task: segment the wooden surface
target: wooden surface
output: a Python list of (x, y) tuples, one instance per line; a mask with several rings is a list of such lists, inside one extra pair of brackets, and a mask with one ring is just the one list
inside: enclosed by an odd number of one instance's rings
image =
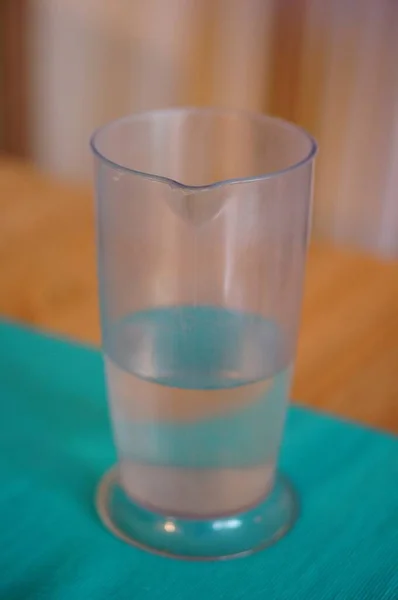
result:
[[(293, 396), (306, 404), (398, 433), (398, 262), (386, 262), (323, 244), (313, 244), (309, 254), (303, 315)], [(18, 321), (98, 344), (99, 338), (92, 197), (86, 187), (80, 189), (53, 181), (39, 174), (32, 167), (2, 158), (0, 162), (0, 275), (0, 313)]]

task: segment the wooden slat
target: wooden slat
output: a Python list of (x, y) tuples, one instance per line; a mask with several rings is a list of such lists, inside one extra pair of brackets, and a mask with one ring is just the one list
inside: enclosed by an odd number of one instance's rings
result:
[(19, 156), (27, 156), (29, 151), (28, 134), (27, 103), (27, 22), (28, 0), (1, 0), (0, 5), (0, 48), (1, 74), (0, 91), (2, 98), (0, 106), (1, 139), (1, 149), (5, 152)]
[(297, 100), (300, 88), (302, 49), (302, 41), (304, 33), (305, 19), (305, 0), (284, 0), (275, 4), (275, 8), (273, 28), (273, 48), (271, 66), (271, 83), (268, 88), (270, 96), (268, 103), (270, 113), (292, 121), (297, 121), (298, 104)]

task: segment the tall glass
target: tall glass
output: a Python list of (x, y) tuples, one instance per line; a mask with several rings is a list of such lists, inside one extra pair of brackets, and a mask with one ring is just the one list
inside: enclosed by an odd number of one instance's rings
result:
[(95, 133), (90, 144), (94, 153), (97, 205), (99, 284), (105, 368), (118, 464), (100, 483), (97, 501), (99, 513), (107, 526), (125, 540), (160, 553), (183, 557), (209, 559), (247, 553), (265, 546), (286, 532), (296, 517), (295, 497), (287, 480), (277, 474), (276, 464), (287, 405), (295, 353), (309, 225), (313, 160), (317, 149), (314, 140), (300, 128), (278, 119), (234, 110), (202, 109), (172, 109), (132, 115), (104, 126)]

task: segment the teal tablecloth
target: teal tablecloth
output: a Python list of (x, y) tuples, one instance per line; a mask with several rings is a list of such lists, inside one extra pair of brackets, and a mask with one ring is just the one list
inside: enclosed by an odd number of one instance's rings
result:
[(301, 515), (293, 531), (273, 547), (247, 558), (221, 563), (186, 563), (150, 555), (121, 543), (105, 531), (96, 516), (93, 505), (94, 488), (102, 473), (115, 459), (109, 429), (100, 355), (96, 350), (35, 333), (10, 324), (0, 324), (0, 600), (94, 599), (231, 600), (398, 600), (398, 440), (391, 436), (297, 408), (290, 411), (282, 455), (282, 468), (291, 475), (301, 496)]

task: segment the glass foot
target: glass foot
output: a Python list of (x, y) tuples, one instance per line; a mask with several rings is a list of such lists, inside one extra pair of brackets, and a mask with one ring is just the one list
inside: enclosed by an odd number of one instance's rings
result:
[(182, 518), (153, 512), (133, 501), (124, 491), (119, 481), (119, 472), (116, 466), (104, 475), (98, 488), (96, 501), (98, 513), (106, 527), (122, 540), (146, 550), (167, 556), (185, 559), (208, 560), (223, 559), (246, 555), (262, 549), (280, 539), (294, 525), (298, 512), (298, 504), (295, 492), (288, 480), (279, 474), (276, 475), (273, 488), (264, 500), (247, 511), (210, 518)]

